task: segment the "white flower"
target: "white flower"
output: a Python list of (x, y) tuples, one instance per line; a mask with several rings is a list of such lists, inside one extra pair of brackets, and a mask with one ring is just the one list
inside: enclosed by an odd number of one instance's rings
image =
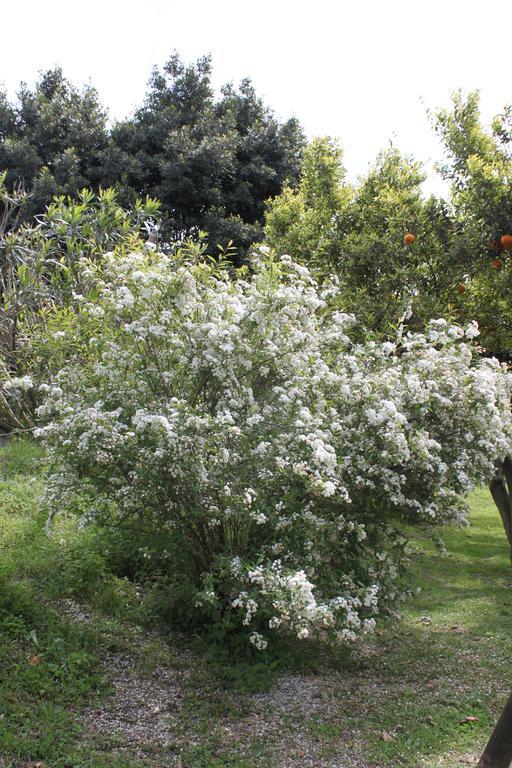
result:
[(257, 632), (253, 632), (249, 637), (249, 641), (255, 646), (257, 650), (265, 650), (268, 646), (268, 642), (261, 634)]
[(472, 321), (465, 330), (465, 335), (467, 339), (472, 339), (477, 337), (480, 333), (477, 321)]
[(33, 388), (33, 381), (31, 377), (27, 375), (20, 377), (13, 377), (8, 379), (1, 384), (7, 390), (11, 389), (16, 390), (27, 391)]
[(334, 483), (331, 481), (327, 481), (323, 483), (322, 488), (322, 495), (326, 497), (329, 497), (334, 495), (336, 491), (336, 487)]

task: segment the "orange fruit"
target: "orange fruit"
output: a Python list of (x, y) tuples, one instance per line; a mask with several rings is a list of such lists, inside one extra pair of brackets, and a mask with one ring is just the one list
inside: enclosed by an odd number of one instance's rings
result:
[(502, 259), (496, 258), (492, 260), (491, 264), (493, 269), (500, 269), (503, 265)]
[(457, 291), (461, 294), (465, 293), (466, 289), (466, 286), (462, 282), (457, 285)]
[(512, 235), (508, 234), (504, 234), (500, 239), (501, 246), (506, 250), (511, 250), (512, 248)]
[(414, 243), (416, 238), (416, 237), (413, 233), (409, 232), (407, 232), (404, 237), (404, 244), (408, 245)]

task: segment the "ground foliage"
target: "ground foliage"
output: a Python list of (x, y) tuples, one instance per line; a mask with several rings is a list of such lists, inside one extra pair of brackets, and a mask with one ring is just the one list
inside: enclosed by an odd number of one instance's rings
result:
[[(154, 768), (161, 766), (192, 768), (269, 768), (329, 768), (338, 763), (351, 768), (386, 766), (412, 768), (463, 768), (474, 765), (507, 694), (511, 625), (509, 564), (500, 526), (487, 491), (480, 490), (471, 497), (470, 527), (448, 526), (444, 531), (444, 552), (419, 530), (412, 531), (411, 585), (422, 590), (403, 605), (403, 622), (381, 622), (377, 633), (357, 648), (350, 658), (322, 653), (315, 645), (281, 648), (278, 658), (267, 650), (256, 659), (223, 657), (200, 641), (146, 628), (151, 616), (144, 591), (112, 574), (111, 564), (101, 556), (96, 541), (99, 531), (78, 529), (73, 518), (61, 519), (50, 538), (45, 531), (45, 515), (38, 511), (43, 456), (39, 447), (28, 441), (13, 441), (0, 449), (0, 703), (0, 761), (4, 768), (24, 768), (39, 762), (46, 768)], [(147, 726), (142, 733), (135, 723)]]

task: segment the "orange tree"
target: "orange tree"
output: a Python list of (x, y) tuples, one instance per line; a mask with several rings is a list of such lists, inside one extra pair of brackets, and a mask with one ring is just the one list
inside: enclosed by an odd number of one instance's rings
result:
[(300, 181), (297, 190), (286, 188), (281, 195), (267, 202), (265, 233), (267, 244), (312, 266), (321, 274), (334, 273), (339, 277), (345, 309), (364, 319), (365, 325), (380, 335), (398, 322), (408, 307), (409, 323), (418, 329), (431, 318), (443, 314), (456, 315), (456, 305), (460, 298), (456, 288), (460, 280), (457, 259), (448, 270), (444, 254), (452, 249), (457, 234), (448, 204), (441, 199), (423, 197), (422, 186), (425, 177), (418, 163), (393, 148), (379, 154), (368, 174), (356, 184), (347, 183), (341, 163), (341, 150), (331, 139), (315, 139), (305, 151)]
[(453, 98), (451, 109), (439, 111), (435, 116), (435, 128), (443, 143), (446, 153), (446, 161), (441, 168), (444, 177), (450, 184), (450, 198), (453, 218), (459, 234), (457, 253), (452, 252), (446, 255), (454, 268), (454, 255), (458, 258), (460, 279), (466, 290), (458, 306), (461, 319), (475, 318), (479, 321), (484, 349), (503, 360), (510, 360), (512, 348), (512, 314), (510, 310), (512, 279), (512, 109), (507, 107), (503, 114), (494, 119), (488, 131), (482, 125), (477, 92), (464, 97), (458, 92)]
[[(434, 127), (443, 144), (446, 158), (440, 170), (450, 187), (449, 200), (423, 196), (422, 185), (425, 177), (419, 164), (392, 147), (379, 155), (367, 175), (354, 185), (346, 181), (340, 148), (330, 139), (316, 139), (306, 148), (298, 188), (286, 188), (281, 195), (267, 202), (265, 234), (268, 245), (314, 267), (321, 274), (336, 273), (341, 284), (340, 300), (344, 310), (358, 315), (377, 336), (385, 335), (404, 320), (411, 329), (421, 329), (432, 317), (443, 317), (464, 324), (478, 320), (483, 354), (496, 356), (507, 363), (512, 355), (512, 175), (512, 108), (507, 108), (486, 130), (481, 123), (478, 95), (456, 93), (449, 108), (432, 114)], [(491, 489), (512, 548), (512, 463), (508, 459), (499, 465)]]
[(450, 185), (449, 199), (423, 196), (422, 186), (425, 176), (419, 163), (392, 147), (380, 153), (367, 175), (354, 185), (346, 181), (341, 149), (329, 138), (314, 139), (305, 151), (299, 184), (267, 202), (265, 232), (267, 244), (317, 268), (322, 273), (335, 272), (345, 288), (346, 307), (365, 318), (365, 322), (381, 333), (398, 318), (405, 299), (412, 305), (411, 323), (418, 327), (433, 316), (448, 316), (462, 323), (478, 319), (483, 344), (486, 351), (508, 361), (512, 347), (512, 313), (509, 309), (512, 283), (512, 108), (506, 108), (487, 131), (481, 124), (478, 94), (454, 94), (451, 106), (432, 115), (434, 127), (443, 144), (446, 160), (439, 170)]
[[(459, 301), (459, 312), (462, 319), (476, 318), (480, 324), (483, 352), (509, 363), (512, 356), (512, 316), (511, 307), (512, 285), (512, 107), (507, 107), (501, 115), (497, 116), (487, 131), (482, 125), (477, 92), (464, 97), (458, 92), (453, 98), (452, 109), (439, 111), (435, 116), (435, 127), (444, 144), (447, 158), (441, 169), (444, 176), (450, 183), (453, 216), (461, 235), (460, 262), (461, 284), (464, 288)], [(508, 458), (496, 466), (496, 473), (491, 485), (491, 491), (501, 516), (512, 554), (512, 460)]]

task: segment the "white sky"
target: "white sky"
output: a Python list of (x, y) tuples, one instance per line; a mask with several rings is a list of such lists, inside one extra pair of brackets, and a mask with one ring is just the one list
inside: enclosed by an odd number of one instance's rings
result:
[[(345, 164), (352, 178), (366, 171), (369, 161), (390, 141), (430, 165), (441, 155), (426, 115), (426, 109), (447, 105), (452, 90), (481, 90), (483, 114), (487, 120), (512, 101), (510, 74), (510, 51), (512, 4), (509, 0), (466, 0), (382, 0), (257, 0), (249, 3), (242, 0), (95, 0), (79, 3), (67, 0), (22, 0), (1, 3), (0, 80), (13, 96), (21, 79), (33, 83), (39, 71), (60, 63), (66, 76), (77, 84), (89, 82), (96, 86), (113, 119), (127, 115), (141, 102), (152, 66), (161, 65), (175, 48), (188, 62), (207, 52), (213, 55), (214, 85), (250, 76), (258, 92), (282, 119), (296, 114), (310, 136), (328, 134), (340, 138), (345, 151)], [(427, 189), (441, 190), (433, 177)]]

